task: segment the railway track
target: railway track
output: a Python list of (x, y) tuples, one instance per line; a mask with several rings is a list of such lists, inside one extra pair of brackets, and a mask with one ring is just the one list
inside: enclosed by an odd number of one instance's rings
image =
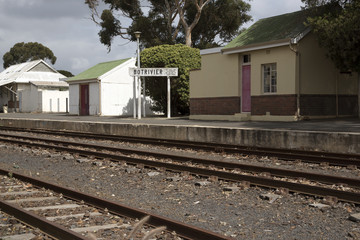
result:
[[(0, 169), (0, 210), (16, 218), (20, 221), (41, 231), (41, 233), (56, 239), (150, 239), (156, 235), (162, 239), (232, 239), (227, 237), (191, 226), (140, 210), (89, 195), (20, 174), (14, 173), (10, 173), (6, 170)], [(31, 230), (27, 230), (21, 239), (31, 239), (37, 236)], [(0, 236), (1, 239), (11, 239), (12, 236)], [(135, 221), (135, 219), (143, 219), (140, 221)]]
[[(271, 188), (282, 189), (287, 189), (292, 192), (298, 192), (306, 194), (325, 197), (330, 196), (339, 200), (360, 204), (360, 194), (358, 189), (360, 180), (356, 178), (347, 178), (288, 170), (276, 168), (272, 168), (218, 161), (211, 161), (203, 159), (186, 157), (172, 154), (163, 155), (159, 153), (139, 151), (134, 152), (128, 149), (122, 149), (91, 144), (76, 143), (67, 141), (44, 139), (34, 137), (18, 136), (4, 135), (0, 140), (22, 145), (26, 145), (34, 147), (49, 148), (86, 156), (92, 156), (103, 159), (109, 159), (113, 161), (125, 161), (129, 163), (151, 167), (162, 168), (173, 171), (182, 172), (186, 172), (207, 177), (215, 177), (221, 179), (248, 184)], [(335, 184), (352, 186), (353, 188), (348, 191), (340, 190), (327, 186), (319, 186), (319, 184), (305, 184), (301, 183), (304, 178), (316, 182), (322, 182), (328, 184)], [(144, 158), (124, 156), (124, 154), (150, 155), (152, 154), (159, 158), (170, 158), (172, 161), (155, 161)], [(203, 165), (202, 167), (191, 165), (194, 163)], [(278, 177), (286, 178), (285, 180), (277, 178)], [(253, 173), (257, 174), (248, 174), (248, 172)], [(173, 163), (176, 161), (181, 163)], [(291, 177), (292, 179), (286, 179)]]
[[(181, 163), (187, 163), (200, 164), (202, 165), (216, 167), (220, 169), (225, 169), (245, 171), (259, 173), (268, 173), (274, 176), (282, 177), (303, 178), (314, 181), (317, 181), (330, 184), (344, 184), (355, 187), (360, 187), (360, 179), (341, 177), (319, 174), (309, 173), (302, 171), (295, 171), (269, 167), (266, 167), (248, 164), (243, 164), (231, 162), (211, 160), (192, 156), (191, 157), (177, 154), (160, 153), (153, 151), (137, 150), (139, 149), (120, 147), (100, 146), (96, 144), (82, 143), (70, 141), (48, 139), (44, 139), (36, 137), (20, 136), (9, 135), (3, 134), (3, 137), (18, 138), (34, 141), (42, 141), (48, 144), (54, 144), (51, 146), (57, 146), (55, 145), (78, 147), (85, 149), (95, 150), (99, 152), (104, 151), (124, 154), (129, 155), (133, 154), (141, 156), (151, 157), (161, 159), (170, 159), (173, 161)], [(147, 163), (132, 161), (136, 164)], [(104, 156), (103, 158), (109, 157), (114, 158), (114, 156)], [(130, 160), (124, 156), (124, 160)], [(88, 155), (92, 155), (90, 151), (89, 151)], [(0, 137), (0, 139), (6, 140)]]
[(68, 131), (62, 131), (43, 129), (29, 129), (8, 127), (0, 126), (0, 130), (24, 132), (72, 137), (89, 139), (89, 138), (114, 141), (120, 141), (153, 145), (160, 145), (170, 147), (189, 148), (197, 150), (214, 151), (218, 152), (242, 154), (271, 157), (275, 157), (282, 160), (291, 161), (300, 161), (320, 164), (324, 163), (336, 166), (351, 166), (360, 167), (360, 154), (347, 154), (313, 151), (281, 149), (276, 148), (252, 147), (235, 145), (212, 143), (195, 142), (147, 138), (143, 138), (113, 135), (109, 135)]

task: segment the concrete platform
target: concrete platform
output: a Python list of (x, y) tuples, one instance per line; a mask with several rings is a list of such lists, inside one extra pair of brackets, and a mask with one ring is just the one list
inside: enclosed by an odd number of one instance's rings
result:
[(233, 144), (250, 146), (284, 148), (299, 149), (309, 149), (309, 150), (360, 154), (360, 120), (355, 118), (347, 119), (315, 120), (299, 122), (241, 122), (188, 120), (187, 118), (173, 118), (169, 119), (157, 117), (145, 118), (140, 119), (113, 117), (85, 116), (77, 116), (62, 114), (1, 113), (0, 116), (0, 126), (9, 126), (31, 128), (64, 129), (76, 131), (87, 132), (102, 133), (116, 135), (170, 139)]

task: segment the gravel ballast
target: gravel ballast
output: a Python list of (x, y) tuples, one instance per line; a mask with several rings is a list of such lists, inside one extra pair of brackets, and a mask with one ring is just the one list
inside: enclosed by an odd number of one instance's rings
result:
[(47, 150), (33, 149), (11, 145), (1, 144), (0, 149), (0, 167), (50, 181), (63, 186), (139, 208), (193, 225), (239, 239), (360, 239), (360, 223), (350, 217), (360, 212), (360, 207), (345, 203), (338, 203), (333, 206), (319, 207), (315, 204), (324, 203), (319, 199), (299, 194), (279, 195), (272, 190), (255, 187), (245, 188), (240, 187), (236, 184), (222, 181), (213, 181), (195, 176), (164, 171), (157, 169), (140, 168), (122, 163), (89, 159), (82, 156), (75, 156), (64, 153), (55, 153)]

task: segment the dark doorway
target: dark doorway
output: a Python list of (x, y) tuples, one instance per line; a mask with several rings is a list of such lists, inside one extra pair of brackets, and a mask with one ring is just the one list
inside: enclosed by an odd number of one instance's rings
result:
[(241, 100), (242, 108), (242, 112), (251, 112), (251, 76), (250, 78), (251, 70), (251, 66), (249, 65), (243, 65), (242, 68), (242, 102)]
[(80, 85), (80, 115), (89, 115), (89, 85)]

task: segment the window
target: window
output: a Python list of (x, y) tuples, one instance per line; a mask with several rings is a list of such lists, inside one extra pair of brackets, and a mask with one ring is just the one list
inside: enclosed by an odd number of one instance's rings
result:
[(250, 54), (246, 55), (243, 55), (243, 63), (250, 63), (251, 62), (251, 58)]
[(276, 63), (271, 63), (273, 64), (266, 64), (262, 65), (263, 79), (264, 94), (265, 93), (276, 93), (277, 91), (277, 76)]

